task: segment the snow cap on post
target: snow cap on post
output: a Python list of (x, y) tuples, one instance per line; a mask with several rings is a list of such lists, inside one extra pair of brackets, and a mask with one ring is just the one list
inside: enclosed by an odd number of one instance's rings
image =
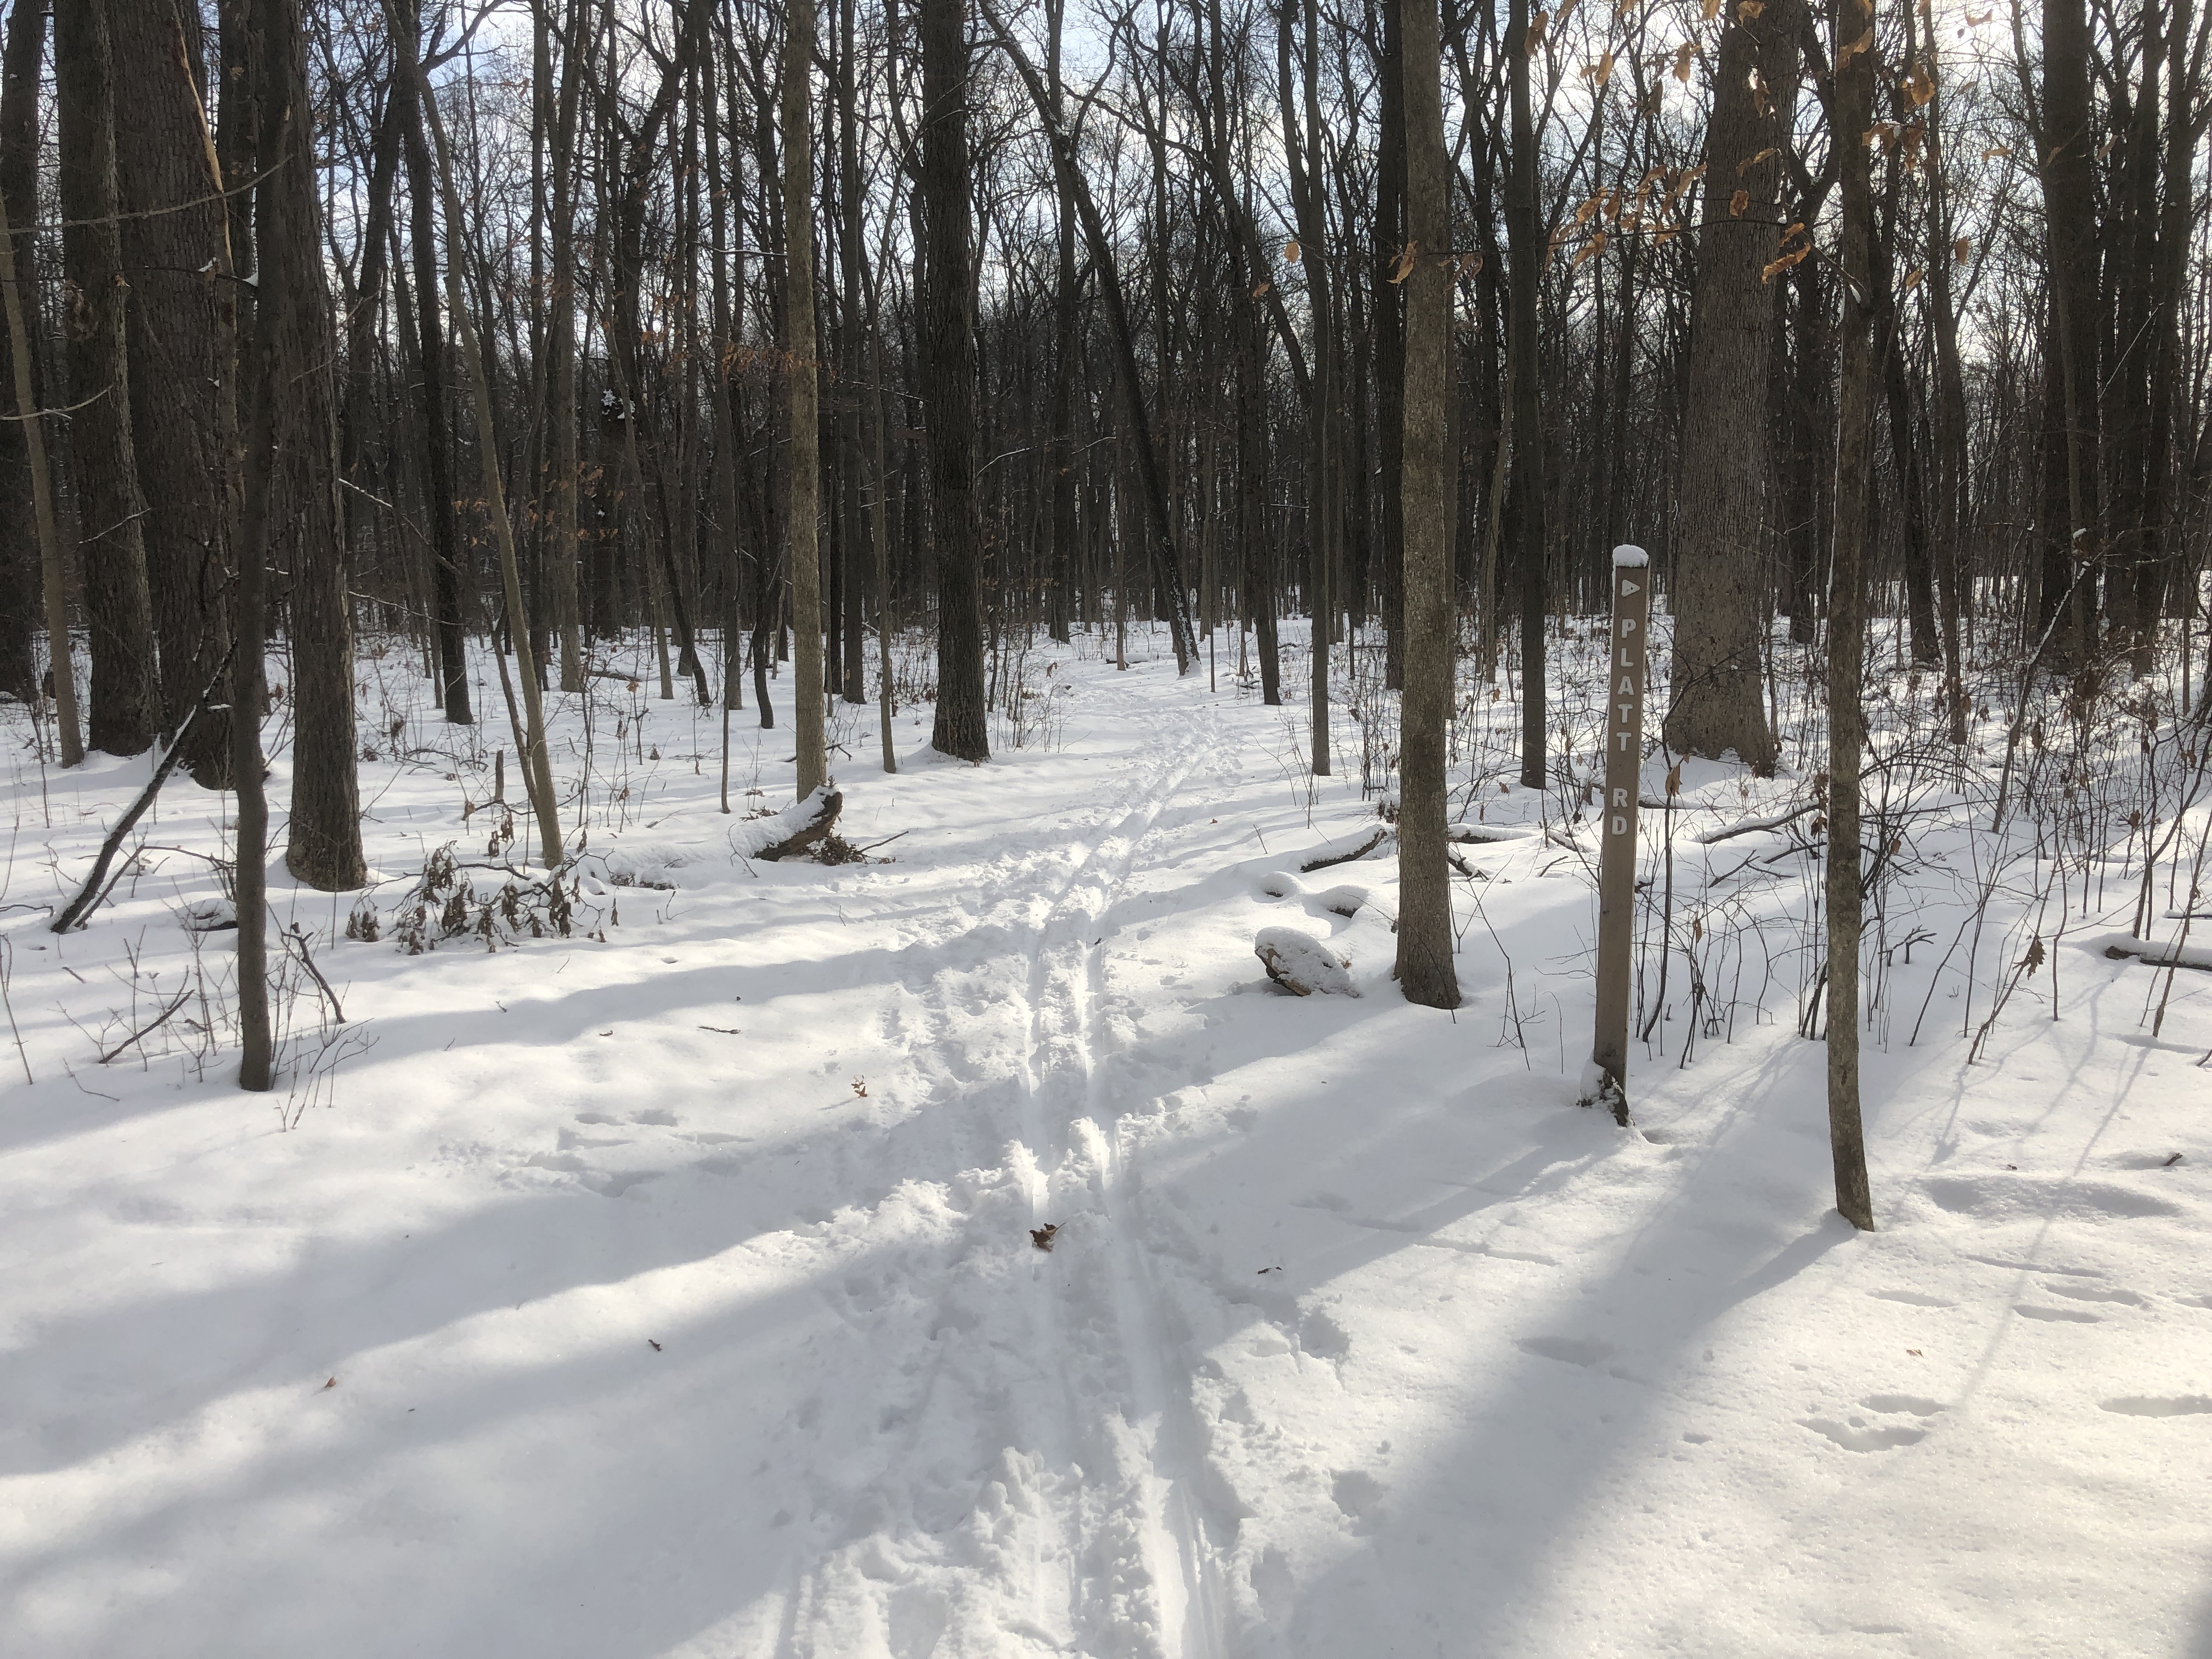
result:
[(1648, 566), (1650, 560), (1648, 553), (1643, 549), (1632, 544), (1621, 544), (1615, 547), (1612, 555), (1612, 562), (1614, 568), (1640, 568)]

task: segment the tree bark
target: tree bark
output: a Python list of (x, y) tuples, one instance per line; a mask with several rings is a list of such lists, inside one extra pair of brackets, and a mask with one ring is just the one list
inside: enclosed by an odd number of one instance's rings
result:
[[(79, 548), (89, 649), (88, 740), (91, 747), (117, 755), (136, 755), (150, 745), (161, 712), (143, 535), (143, 507), (132, 449), (125, 325), (126, 296), (118, 223), (115, 106), (107, 0), (70, 0), (56, 14), (55, 44), (60, 198), (64, 219), (63, 324), (74, 413), (68, 424), (82, 525)], [(180, 694), (190, 697), (181, 662), (175, 670)]]
[[(793, 688), (798, 794), (802, 799), (828, 780), (824, 732), (824, 672), (820, 582), (819, 422), (813, 246), (813, 161), (811, 88), (816, 22), (814, 0), (793, 0), (788, 14), (781, 105), (786, 275), (784, 288), (788, 367), (791, 468), (789, 526), (793, 639)], [(974, 649), (978, 703), (980, 707), (980, 631)], [(963, 40), (955, 4), (954, 33)], [(946, 717), (942, 700), (938, 713), (941, 728)], [(958, 95), (965, 96), (964, 72)]]
[[(442, 709), (449, 724), (475, 724), (467, 669), (464, 587), (465, 560), (456, 520), (453, 438), (451, 425), (437, 241), (437, 179), (426, 135), (419, 78), (410, 68), (423, 54), (421, 36), (412, 27), (402, 44), (410, 66), (395, 95), (401, 97), (411, 204), (411, 239), (422, 386), (422, 437), (429, 536), (434, 634)], [(458, 257), (459, 242), (449, 235), (447, 259)], [(410, 26), (417, 14), (410, 8), (408, 16)]]
[(1874, 1224), (1864, 1154), (1859, 1086), (1858, 1007), (1862, 905), (1860, 795), (1863, 744), (1864, 556), (1879, 373), (1872, 336), (1875, 322), (1874, 207), (1866, 145), (1853, 140), (1869, 124), (1874, 83), (1873, 52), (1847, 50), (1874, 21), (1857, 0), (1831, 0), (1834, 50), (1839, 61), (1833, 84), (1830, 129), (1838, 135), (1844, 308), (1842, 331), (1834, 544), (1831, 574), (1827, 693), (1830, 733), (1828, 776), (1826, 1061), (1828, 1114), (1838, 1210), (1856, 1227), (1869, 1231)]
[[(109, 0), (116, 76), (132, 114), (116, 129), (124, 274), (130, 285), (128, 339), (131, 429), (141, 487), (148, 505), (143, 538), (165, 691), (163, 726), (175, 734), (192, 695), (228, 653), (237, 479), (237, 384), (236, 287), (229, 278), (229, 236), (211, 135), (198, 89), (200, 18), (173, 0)], [(179, 737), (185, 764), (198, 785), (213, 790), (231, 787), (231, 697), (221, 696)]]
[(928, 431), (932, 525), (936, 544), (939, 595), (939, 682), (932, 746), (945, 754), (975, 762), (989, 757), (980, 591), (980, 535), (974, 496), (976, 360), (971, 309), (974, 287), (968, 117), (970, 72), (963, 0), (922, 0), (919, 14), (923, 64), (922, 161), (920, 185), (927, 239), (921, 306), (924, 415)]
[[(2064, 436), (2064, 503), (2068, 518), (2058, 539), (2067, 561), (2076, 565), (2101, 555), (2099, 441), (2098, 264), (2100, 256), (2089, 87), (2091, 35), (2083, 0), (2043, 0), (2042, 173), (2045, 206), (2046, 256), (2057, 357), (2056, 390)], [(2069, 663), (2086, 660), (2095, 647), (2096, 577), (2073, 582), (2074, 611), (2051, 643), (2054, 660)]]
[(1760, 776), (1771, 773), (1778, 756), (1763, 693), (1763, 577), (1769, 440), (1764, 410), (1771, 332), (1763, 268), (1777, 256), (1783, 236), (1776, 197), (1797, 71), (1796, 37), (1803, 16), (1798, 0), (1771, 0), (1760, 15), (1732, 9), (1719, 46), (1706, 148), (1681, 437), (1680, 506), (1669, 545), (1674, 643), (1666, 741), (1674, 751), (1716, 757), (1730, 751)]
[[(0, 420), (0, 692), (35, 706), (40, 697), (35, 644), (38, 615), (42, 605), (39, 548), (25, 422)], [(3, 57), (0, 55), (0, 194), (9, 222), (27, 228), (35, 222), (39, 97), (47, 0), (17, 0), (9, 17)], [(0, 330), (0, 382), (12, 404), (15, 383), (13, 347)], [(27, 237), (20, 246), (19, 263), (27, 278), (32, 245)], [(37, 406), (37, 362), (33, 359), (33, 405)]]
[(1521, 599), (1522, 724), (1521, 781), (1525, 787), (1541, 789), (1547, 782), (1545, 629), (1547, 605), (1544, 489), (1544, 459), (1537, 319), (1542, 265), (1549, 252), (1539, 219), (1536, 143), (1532, 118), (1528, 0), (1511, 0), (1507, 41), (1512, 149), (1506, 191), (1506, 213), (1510, 254), (1509, 384), (1513, 387), (1512, 459), (1508, 512), (1515, 531)]
[(1405, 684), (1401, 698), (1401, 799), (1398, 830), (1401, 888), (1395, 968), (1409, 1001), (1446, 1010), (1459, 1006), (1446, 836), (1446, 728), (1453, 702), (1452, 539), (1456, 520), (1456, 457), (1449, 444), (1454, 345), (1449, 164), (1443, 138), (1437, 0), (1390, 0), (1401, 15), (1410, 272), (1405, 277), (1402, 481), (1403, 485)]
[(277, 464), (267, 530), (271, 553), (289, 570), (294, 723), (293, 772), (286, 864), (297, 879), (326, 892), (359, 888), (367, 877), (360, 833), (352, 645), (347, 571), (337, 498), (333, 324), (324, 270), (310, 100), (300, 0), (258, 0), (263, 83), (258, 156), (268, 171), (255, 189), (255, 234), (261, 264), (256, 299)]

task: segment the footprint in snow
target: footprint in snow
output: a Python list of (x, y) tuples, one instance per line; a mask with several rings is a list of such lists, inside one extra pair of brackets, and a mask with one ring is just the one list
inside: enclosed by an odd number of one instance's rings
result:
[(2125, 1288), (2072, 1284), (2046, 1283), (2044, 1287), (2048, 1291), (2078, 1300), (2120, 1304), (2141, 1308), (2148, 1306), (2148, 1299), (2137, 1293)]
[(1900, 1289), (1876, 1289), (1867, 1293), (1873, 1297), (1911, 1306), (1929, 1309), (1943, 1309), (1955, 1306), (1951, 1302), (1917, 1291)]
[(1909, 1413), (1923, 1417), (1931, 1416), (1945, 1409), (1941, 1403), (1925, 1397), (1903, 1394), (1875, 1394), (1863, 1398), (1860, 1403), (1866, 1409), (1883, 1413)]
[(1338, 1507), (1347, 1517), (1356, 1520), (1364, 1519), (1374, 1511), (1388, 1491), (1379, 1480), (1364, 1470), (1332, 1471), (1332, 1496)]
[(2130, 1416), (2163, 1418), (2188, 1415), (2212, 1414), (2212, 1398), (2202, 1395), (2165, 1397), (2130, 1396), (2100, 1401), (2100, 1408), (2107, 1412)]
[(1860, 1453), (1891, 1449), (1916, 1443), (1925, 1437), (1926, 1429), (1899, 1425), (1871, 1425), (1856, 1415), (1844, 1423), (1818, 1418), (1799, 1419), (1801, 1425), (1820, 1434), (1843, 1449)]
[(1592, 1366), (1610, 1357), (1615, 1350), (1610, 1344), (1594, 1339), (1559, 1336), (1536, 1336), (1519, 1340), (1516, 1346), (1526, 1353), (1583, 1367)]
[(2014, 1311), (2024, 1317), (2045, 1322), (2062, 1322), (2083, 1323), (2101, 1322), (2101, 1316), (2083, 1310), (2045, 1307), (2034, 1304), (2015, 1304)]

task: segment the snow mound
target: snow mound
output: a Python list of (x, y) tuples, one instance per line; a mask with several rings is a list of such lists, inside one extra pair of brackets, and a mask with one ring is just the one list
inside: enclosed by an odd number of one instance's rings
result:
[(607, 880), (615, 885), (666, 890), (676, 887), (675, 873), (694, 860), (691, 849), (667, 843), (641, 842), (634, 845), (618, 846), (601, 854), (599, 860)]
[(1273, 927), (1261, 930), (1255, 937), (1255, 950), (1273, 981), (1299, 997), (1320, 994), (1358, 996), (1347, 970), (1349, 964), (1320, 940), (1294, 927)]

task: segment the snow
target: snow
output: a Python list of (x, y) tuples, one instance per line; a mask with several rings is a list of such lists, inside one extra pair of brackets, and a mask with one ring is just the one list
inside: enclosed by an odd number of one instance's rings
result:
[[(1775, 834), (1704, 848), (1692, 836), (1786, 804), (1796, 784), (1686, 766), (1670, 879), (1684, 896), (1759, 874), (1773, 988), (1696, 1034), (1679, 954), (1660, 1046), (1633, 1049), (1631, 1131), (1582, 1108), (1596, 900), (1565, 805), (1490, 780), (1452, 816), (1486, 838), (1485, 881), (1455, 881), (1462, 1008), (1409, 1006), (1390, 982), (1395, 859), (1295, 874), (1373, 833), (1356, 757), (1320, 781), (1285, 763), (1306, 715), (1176, 676), (1141, 635), (1123, 674), (1089, 641), (1057, 653), (1049, 742), (883, 777), (872, 710), (844, 714), (841, 834), (889, 861), (835, 866), (740, 858), (791, 800), (790, 737), (736, 717), (730, 817), (717, 811), (718, 718), (601, 680), (589, 750), (575, 696), (550, 698), (563, 787), (592, 766), (574, 933), (404, 955), (389, 930), (431, 851), (483, 861), (492, 731), (445, 728), (401, 653), (364, 663), (366, 735), (405, 722), (405, 742), (362, 769), (381, 941), (341, 938), (356, 898), (301, 890), (270, 862), (275, 920), (305, 930), (348, 1023), (289, 969), (277, 998), (291, 1046), (273, 1095), (240, 1094), (222, 1022), (231, 933), (190, 931), (219, 916), (220, 802), (173, 781), (111, 902), (66, 939), (45, 931), (148, 763), (41, 769), (15, 713), (0, 961), (19, 1050), (0, 1107), (0, 1647), (11, 1656), (787, 1656), (2178, 1655), (2205, 1650), (2212, 1436), (2211, 983), (2180, 973), (2154, 1038), (2144, 1011), (2169, 975), (2104, 953), (2136, 900), (2122, 871), (2106, 924), (2058, 940), (1967, 1064), (1996, 948), (1964, 985), (1967, 876), (1907, 918), (1939, 942), (1897, 955), (1864, 1056), (1876, 1233), (1858, 1236), (1832, 1213), (1820, 1048), (1795, 1035), (1802, 951), (1774, 920), (1815, 893), (1820, 869)], [(1348, 957), (1359, 998), (1283, 996), (1253, 960), (1255, 933), (1279, 927)], [(189, 984), (207, 993), (112, 1063), (96, 1063)], [(927, 708), (900, 711), (901, 750), (927, 744)], [(2032, 913), (2001, 891), (1990, 940)]]
[[(1348, 971), (1349, 963), (1316, 937), (1296, 927), (1275, 926), (1261, 928), (1255, 937), (1255, 953), (1267, 969), (1270, 979), (1295, 995), (1330, 994), (1356, 996), (1359, 994)], [(1352, 896), (1348, 890), (1335, 890), (1345, 896), (1325, 907), (1338, 914), (1346, 901), (1355, 915), (1363, 898)]]
[(1612, 554), (1612, 562), (1614, 568), (1644, 568), (1650, 564), (1649, 553), (1642, 548), (1632, 544), (1621, 544), (1614, 548)]

